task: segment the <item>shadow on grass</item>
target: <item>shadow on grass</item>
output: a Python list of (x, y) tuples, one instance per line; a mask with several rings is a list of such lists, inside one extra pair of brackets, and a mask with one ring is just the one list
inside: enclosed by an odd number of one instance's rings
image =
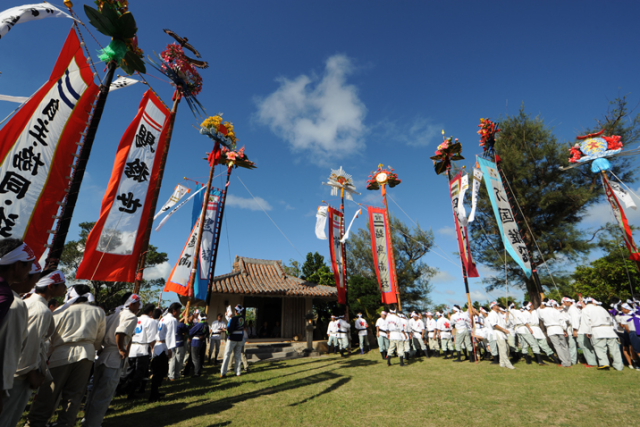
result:
[[(104, 424), (119, 426), (167, 425), (203, 416), (217, 414), (232, 408), (235, 404), (249, 400), (309, 386), (328, 381), (337, 380), (336, 382), (320, 393), (302, 401), (296, 404), (301, 404), (334, 390), (349, 382), (352, 379), (332, 372), (324, 372), (302, 378), (289, 381), (282, 384), (217, 400), (203, 399), (187, 402), (178, 402), (164, 401), (161, 405), (152, 407), (138, 413), (123, 414), (106, 419)], [(184, 395), (198, 394), (197, 391), (190, 390)], [(171, 399), (177, 396), (172, 394)], [(238, 386), (229, 384), (230, 387)], [(185, 412), (186, 406), (190, 406)]]

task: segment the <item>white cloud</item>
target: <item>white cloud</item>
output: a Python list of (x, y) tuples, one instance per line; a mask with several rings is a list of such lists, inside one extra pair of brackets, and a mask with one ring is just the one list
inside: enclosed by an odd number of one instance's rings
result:
[(433, 123), (429, 118), (420, 117), (416, 117), (412, 123), (401, 125), (397, 122), (384, 122), (382, 125), (388, 135), (389, 139), (397, 140), (410, 146), (423, 147), (430, 145), (432, 142), (437, 144), (441, 142), (441, 131), (443, 128), (443, 124)]
[(146, 268), (144, 271), (144, 277), (146, 280), (163, 279), (167, 279), (173, 267), (168, 262), (164, 262), (164, 263), (151, 267)]
[(266, 211), (269, 211), (273, 209), (271, 205), (264, 199), (260, 197), (250, 198), (245, 198), (229, 194), (226, 200), (226, 205), (233, 207), (237, 207), (243, 209), (247, 209), (255, 211), (259, 211), (263, 209)]
[(451, 283), (457, 281), (457, 278), (450, 273), (446, 271), (442, 270), (439, 270), (430, 281), (431, 283), (436, 284)]
[(287, 140), (295, 152), (307, 152), (316, 163), (324, 164), (333, 159), (341, 158), (358, 151), (364, 147), (363, 135), (367, 132), (367, 128), (363, 122), (367, 112), (366, 108), (358, 96), (356, 87), (346, 83), (346, 78), (353, 70), (352, 61), (345, 55), (337, 54), (327, 59), (325, 71), (321, 78), (315, 76), (301, 75), (292, 80), (283, 77), (279, 79), (280, 87), (266, 98), (258, 100), (258, 118), (261, 123), (269, 125), (272, 131)]
[(450, 226), (446, 226), (437, 230), (437, 233), (447, 236), (451, 236), (456, 237), (456, 232), (454, 227)]

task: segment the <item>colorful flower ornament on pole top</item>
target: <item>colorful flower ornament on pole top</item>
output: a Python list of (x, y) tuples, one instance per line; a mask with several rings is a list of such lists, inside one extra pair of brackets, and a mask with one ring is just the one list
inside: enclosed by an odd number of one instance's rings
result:
[(245, 146), (237, 151), (237, 138), (234, 131), (234, 125), (230, 122), (223, 122), (222, 113), (218, 115), (209, 117), (201, 124), (200, 133), (208, 136), (215, 141), (214, 149), (209, 156), (209, 161), (212, 166), (219, 164), (226, 164), (229, 168), (234, 167), (241, 167), (249, 169), (254, 169), (257, 167), (254, 162), (250, 161), (245, 153)]
[(132, 14), (128, 10), (128, 0), (96, 0), (97, 10), (85, 4), (84, 9), (91, 23), (99, 32), (112, 38), (110, 44), (102, 50), (99, 59), (107, 63), (114, 62), (128, 74), (134, 74), (135, 72), (146, 73), (146, 67), (142, 60), (144, 53), (138, 46), (137, 32), (138, 30), (136, 22)]
[(345, 193), (345, 197), (349, 200), (353, 200), (352, 194), (356, 194), (361, 195), (357, 191), (351, 174), (347, 174), (341, 166), (339, 170), (333, 170), (328, 180), (328, 182), (324, 184), (332, 187), (331, 192), (331, 196), (338, 196), (339, 189), (343, 189)]
[[(458, 139), (453, 140), (453, 136), (445, 139), (443, 143), (438, 146), (435, 156), (430, 157), (434, 162), (434, 166), (435, 170), (438, 175), (446, 172), (451, 166), (451, 161), (465, 160), (461, 154), (462, 150), (462, 146)], [(446, 132), (442, 130), (443, 138)]]
[(484, 153), (485, 155), (494, 156), (495, 154), (495, 150), (496, 134), (502, 130), (498, 128), (498, 124), (494, 122), (489, 119), (481, 118), (478, 127), (482, 128), (477, 132), (481, 137), (480, 142), (480, 146), (483, 147)]
[(381, 186), (385, 186), (387, 185), (392, 188), (398, 185), (402, 182), (398, 177), (394, 169), (388, 165), (386, 169), (383, 164), (379, 164), (378, 169), (368, 176), (369, 178), (367, 188), (369, 190), (377, 190), (381, 188)]
[(592, 161), (591, 170), (594, 173), (610, 170), (611, 164), (606, 157), (611, 157), (621, 152), (623, 148), (623, 144), (621, 140), (621, 136), (616, 135), (610, 136), (603, 136), (604, 130), (600, 132), (577, 137), (581, 142), (575, 144), (570, 150), (572, 157), (568, 160), (572, 163), (582, 163)]

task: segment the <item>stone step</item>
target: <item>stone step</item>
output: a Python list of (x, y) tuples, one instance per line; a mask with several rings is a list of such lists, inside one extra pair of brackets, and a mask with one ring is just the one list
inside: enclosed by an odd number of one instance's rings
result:
[(247, 350), (247, 361), (254, 362), (273, 359), (281, 360), (286, 359), (291, 359), (301, 357), (301, 355), (294, 351), (285, 351), (271, 352), (249, 353)]

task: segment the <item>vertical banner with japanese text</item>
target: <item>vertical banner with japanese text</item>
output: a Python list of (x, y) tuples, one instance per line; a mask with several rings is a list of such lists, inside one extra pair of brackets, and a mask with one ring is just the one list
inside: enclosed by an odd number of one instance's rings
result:
[(495, 163), (483, 158), (478, 157), (477, 159), (481, 169), (493, 209), (501, 235), (504, 246), (510, 255), (523, 270), (528, 278), (532, 276), (532, 270), (529, 257), (529, 253), (521, 235), (510, 205), (500, 176)]
[(164, 292), (174, 292), (180, 295), (187, 296), (192, 296), (191, 292), (192, 290), (188, 287), (191, 271), (195, 266), (195, 247), (197, 242), (199, 225), (199, 220), (193, 227), (191, 233), (178, 261), (174, 267), (165, 285)]
[(612, 208), (615, 217), (618, 224), (622, 231), (623, 237), (630, 253), (630, 259), (636, 261), (640, 261), (640, 254), (633, 237), (633, 231), (629, 225), (627, 217), (622, 205), (615, 191), (606, 175), (602, 174), (603, 184), (604, 182), (605, 192)]
[(137, 115), (125, 132), (118, 149), (110, 182), (103, 200), (100, 218), (88, 237), (83, 260), (77, 271), (77, 278), (93, 280), (130, 282), (134, 281), (145, 233), (141, 232), (149, 222), (152, 211), (152, 198), (159, 181), (161, 157), (165, 149), (166, 135), (171, 112), (150, 89), (144, 94)]
[(340, 242), (344, 229), (344, 218), (342, 212), (328, 206), (329, 228), (329, 237), (331, 262), (338, 292), (338, 304), (347, 304), (347, 297), (346, 293), (347, 287), (347, 274), (344, 261), (346, 257), (344, 244)]
[(398, 302), (397, 297), (397, 281), (395, 263), (389, 224), (388, 215), (384, 208), (368, 207), (370, 229), (372, 240), (372, 249), (375, 268), (382, 295), (382, 302), (385, 304), (394, 304)]
[(0, 238), (22, 238), (34, 251), (37, 258), (43, 254), (60, 205), (66, 196), (76, 152), (99, 89), (94, 82), (93, 73), (84, 55), (76, 32), (71, 30), (49, 80), (15, 115), (0, 132)]
[(462, 171), (450, 181), (450, 189), (456, 232), (461, 260), (467, 277), (480, 277), (471, 253), (469, 242), (468, 229), (466, 225), (462, 225), (466, 222), (466, 213), (460, 211), (463, 205), (465, 188), (465, 183), (463, 179), (464, 176)]

